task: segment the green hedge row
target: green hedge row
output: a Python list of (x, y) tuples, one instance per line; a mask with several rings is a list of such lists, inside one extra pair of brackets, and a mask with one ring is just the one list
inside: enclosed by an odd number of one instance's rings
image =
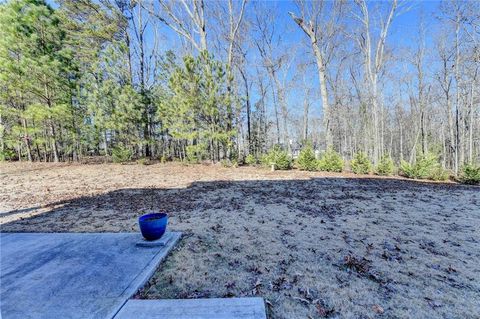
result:
[[(366, 154), (362, 152), (357, 152), (349, 163), (351, 171), (356, 174), (373, 174), (388, 176), (397, 173), (402, 176), (414, 179), (426, 179), (438, 181), (443, 181), (448, 180), (450, 176), (449, 172), (442, 168), (437, 156), (430, 154), (419, 156), (413, 164), (403, 161), (397, 170), (391, 157), (387, 154), (382, 156), (377, 166), (374, 166)], [(267, 167), (273, 167), (277, 170), (288, 170), (296, 166), (299, 170), (310, 171), (343, 172), (346, 164), (339, 153), (332, 149), (327, 150), (320, 159), (316, 158), (315, 153), (311, 145), (306, 145), (301, 151), (297, 160), (294, 162), (285, 150), (278, 146), (274, 146), (268, 153), (263, 155), (260, 160), (261, 164)], [(462, 169), (458, 179), (462, 183), (474, 185), (480, 184), (480, 166), (472, 165), (465, 165)], [(132, 153), (130, 149), (120, 146), (112, 149), (112, 158), (114, 162), (121, 163), (132, 160)], [(251, 154), (245, 158), (245, 164), (249, 165), (253, 165), (257, 164), (257, 159)], [(139, 160), (138, 162), (142, 164), (146, 164)]]
[[(382, 156), (377, 166), (374, 166), (366, 154), (358, 151), (350, 162), (350, 168), (353, 173), (358, 174), (366, 174), (375, 173), (373, 174), (388, 176), (397, 173), (402, 176), (414, 179), (426, 179), (438, 181), (444, 181), (449, 179), (450, 173), (441, 166), (436, 155), (430, 154), (419, 156), (413, 164), (403, 161), (397, 170), (392, 159), (388, 154)], [(310, 171), (318, 171), (341, 172), (344, 170), (344, 162), (341, 156), (332, 149), (328, 150), (320, 159), (316, 159), (313, 148), (309, 145), (302, 149), (296, 162), (296, 166), (301, 170)], [(463, 183), (475, 185), (480, 184), (480, 166), (472, 165), (465, 165), (462, 169), (458, 180)]]

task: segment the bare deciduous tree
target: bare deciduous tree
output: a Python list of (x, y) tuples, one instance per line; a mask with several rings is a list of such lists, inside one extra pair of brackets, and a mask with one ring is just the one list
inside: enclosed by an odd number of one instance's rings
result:
[(315, 57), (320, 85), (320, 92), (322, 101), (323, 119), (325, 132), (326, 148), (332, 147), (332, 139), (330, 115), (330, 107), (329, 94), (327, 86), (327, 77), (329, 57), (331, 52), (335, 50), (335, 46), (334, 39), (340, 31), (338, 21), (341, 16), (343, 1), (335, 1), (329, 8), (328, 1), (297, 1), (297, 6), (300, 12), (299, 18), (292, 12), (288, 12), (295, 22), (308, 37)]

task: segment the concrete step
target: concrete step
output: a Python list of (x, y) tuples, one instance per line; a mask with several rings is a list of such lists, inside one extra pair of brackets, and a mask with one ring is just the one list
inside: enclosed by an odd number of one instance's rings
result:
[(200, 299), (173, 299), (151, 300), (130, 300), (125, 304), (114, 318), (117, 319), (266, 319), (265, 307), (263, 298), (255, 297), (250, 298), (222, 298)]

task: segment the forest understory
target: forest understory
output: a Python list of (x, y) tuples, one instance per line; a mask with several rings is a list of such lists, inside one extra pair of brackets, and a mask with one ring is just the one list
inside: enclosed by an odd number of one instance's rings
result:
[(136, 220), (143, 210), (167, 210), (170, 215), (169, 229), (183, 232), (183, 238), (145, 287), (137, 294), (136, 298), (183, 298), (261, 296), (266, 300), (269, 318), (479, 318), (480, 283), (478, 279), (480, 250), (480, 188), (452, 183), (421, 182), (396, 178), (300, 171), (272, 171), (253, 167), (228, 168), (212, 165), (157, 164), (153, 165), (10, 163), (1, 163), (0, 168), (1, 232), (137, 232)]

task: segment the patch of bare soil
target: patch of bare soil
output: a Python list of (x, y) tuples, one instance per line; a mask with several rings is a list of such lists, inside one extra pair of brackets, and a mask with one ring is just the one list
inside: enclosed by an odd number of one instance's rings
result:
[(480, 188), (449, 184), (420, 183), (406, 180), (301, 172), (297, 171), (275, 172), (253, 168), (231, 169), (213, 166), (169, 164), (165, 165), (54, 165), (42, 164), (28, 165), (16, 163), (0, 165), (0, 221), (2, 231), (83, 232), (137, 231), (136, 221), (141, 209), (162, 209), (170, 212), (170, 228), (184, 232), (184, 237), (143, 290), (137, 294), (137, 298), (180, 298), (260, 296), (266, 299), (270, 318), (375, 318), (480, 318)]

